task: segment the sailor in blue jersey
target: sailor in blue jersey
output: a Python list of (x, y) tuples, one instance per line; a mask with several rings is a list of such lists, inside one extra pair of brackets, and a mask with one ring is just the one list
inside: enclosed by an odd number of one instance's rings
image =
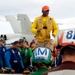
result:
[(4, 69), (5, 67), (5, 63), (4, 54), (6, 50), (6, 46), (5, 48), (4, 43), (2, 39), (0, 37), (0, 67), (1, 71), (2, 71), (6, 70)]
[(20, 53), (19, 49), (18, 49), (20, 45), (18, 41), (15, 41), (13, 44), (12, 48), (9, 48), (5, 53), (5, 57), (6, 67), (10, 68), (12, 74), (13, 73), (22, 73), (24, 71), (24, 67)]

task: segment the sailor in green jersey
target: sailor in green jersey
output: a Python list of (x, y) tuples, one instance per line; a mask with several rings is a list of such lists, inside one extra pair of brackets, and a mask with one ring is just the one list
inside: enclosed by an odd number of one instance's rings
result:
[(23, 39), (22, 38), (20, 42), (21, 46), (20, 49), (23, 62), (25, 67), (27, 67), (31, 65), (32, 63), (31, 64), (32, 60), (32, 53), (31, 49), (27, 47), (27, 41)]
[(36, 63), (36, 64), (38, 68), (36, 71), (28, 75), (42, 75), (42, 73), (50, 71), (48, 69), (49, 65), (51, 62), (51, 54), (52, 54), (50, 49), (45, 47), (40, 47), (36, 48), (33, 52), (33, 62)]
[(40, 68), (36, 71), (31, 74), (28, 75), (42, 75), (42, 73), (50, 71), (46, 68), (42, 67)]

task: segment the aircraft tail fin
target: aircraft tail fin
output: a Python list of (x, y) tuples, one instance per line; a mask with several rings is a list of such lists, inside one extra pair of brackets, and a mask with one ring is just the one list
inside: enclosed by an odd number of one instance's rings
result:
[(32, 23), (26, 14), (18, 14), (17, 16), (19, 21), (20, 21), (21, 25), (20, 23), (21, 26), (22, 32), (22, 34), (32, 34), (30, 31), (30, 27)]
[(21, 33), (21, 31), (20, 22), (18, 21), (17, 20), (15, 16), (5, 16), (6, 20), (9, 21), (13, 29), (14, 33)]

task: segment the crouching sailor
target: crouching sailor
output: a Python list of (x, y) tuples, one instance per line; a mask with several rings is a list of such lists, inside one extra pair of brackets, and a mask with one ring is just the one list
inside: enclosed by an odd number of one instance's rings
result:
[(24, 67), (20, 53), (20, 51), (18, 49), (20, 45), (18, 41), (16, 41), (12, 44), (12, 48), (8, 49), (5, 53), (5, 57), (6, 67), (10, 68), (12, 74), (13, 73), (22, 73), (24, 71)]

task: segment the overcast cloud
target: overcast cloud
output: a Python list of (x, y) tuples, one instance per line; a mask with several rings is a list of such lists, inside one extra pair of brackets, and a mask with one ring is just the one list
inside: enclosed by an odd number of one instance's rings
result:
[[(10, 24), (6, 23), (6, 20), (4, 16), (7, 15), (17, 16), (17, 14), (27, 14), (28, 16), (31, 20), (37, 17), (38, 16), (40, 16), (42, 14), (41, 11), (42, 6), (47, 5), (50, 7), (50, 11), (49, 15), (50, 15), (55, 18), (57, 23), (64, 23), (68, 24), (66, 23), (70, 24), (74, 24), (70, 26), (73, 26), (75, 23), (75, 0), (0, 0), (0, 34), (5, 33), (6, 35), (6, 31), (8, 33), (13, 33), (13, 32), (12, 28)], [(10, 29), (8, 32), (8, 27)], [(65, 25), (64, 27), (66, 28)], [(6, 28), (5, 26), (6, 24)]]
[(34, 18), (40, 15), (41, 15), (41, 9), (43, 5), (48, 5), (50, 8), (50, 14), (48, 14), (55, 18), (68, 18), (72, 17), (70, 18), (75, 17), (75, 0), (0, 0), (0, 16), (9, 15), (14, 15), (14, 16), (18, 14), (27, 14), (29, 18), (33, 19)]

